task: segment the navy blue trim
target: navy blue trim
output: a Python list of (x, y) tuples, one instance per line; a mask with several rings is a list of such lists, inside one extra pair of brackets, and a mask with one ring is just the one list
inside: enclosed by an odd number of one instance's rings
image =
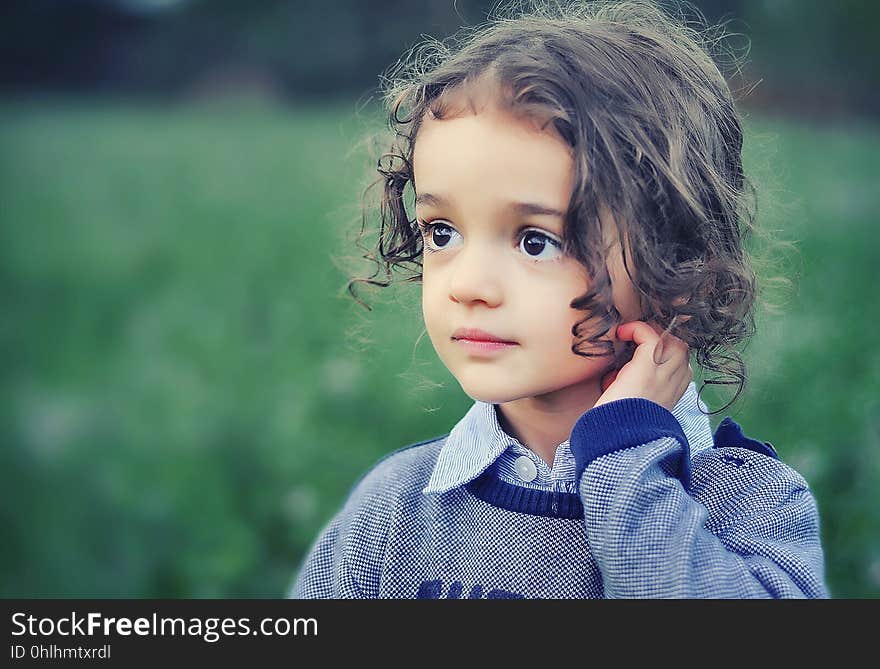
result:
[(668, 409), (654, 402), (641, 398), (626, 398), (595, 407), (582, 415), (572, 429), (570, 444), (576, 465), (576, 479), (579, 483), (582, 475), (587, 466), (600, 457), (618, 451), (642, 445), (663, 437), (671, 437), (677, 440), (683, 447), (678, 466), (678, 477), (686, 489), (690, 486), (691, 467), (689, 443), (680, 423)]
[(714, 447), (718, 448), (727, 447), (739, 447), (754, 451), (773, 458), (779, 460), (779, 456), (772, 444), (769, 442), (764, 442), (750, 438), (744, 435), (741, 427), (729, 415), (721, 421), (716, 430), (713, 437)]
[(533, 515), (557, 518), (577, 519), (584, 517), (583, 505), (577, 494), (533, 489), (509, 483), (497, 477), (494, 472), (495, 467), (490, 467), (483, 474), (466, 484), (465, 488), (476, 497), (492, 505), (506, 510)]

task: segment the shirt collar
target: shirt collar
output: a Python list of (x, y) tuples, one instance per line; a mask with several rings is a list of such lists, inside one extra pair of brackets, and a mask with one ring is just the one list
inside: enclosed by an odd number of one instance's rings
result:
[[(499, 423), (494, 404), (476, 401), (461, 420), (453, 427), (441, 449), (427, 486), (422, 490), (425, 494), (445, 492), (470, 482), (484, 472), (516, 440), (504, 432)], [(709, 418), (703, 413), (708, 409), (697, 394), (695, 382), (691, 382), (672, 412), (681, 425), (689, 444), (691, 456), (713, 445), (713, 435)]]

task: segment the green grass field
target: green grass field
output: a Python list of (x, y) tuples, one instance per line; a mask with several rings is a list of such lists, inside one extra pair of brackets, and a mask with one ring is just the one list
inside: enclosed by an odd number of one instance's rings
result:
[[(283, 594), (304, 552), (360, 475), (385, 452), (447, 432), (471, 404), (422, 338), (417, 286), (389, 289), (368, 315), (343, 294), (346, 276), (336, 258), (356, 253), (344, 234), (356, 225), (360, 194), (371, 160), (353, 145), (375, 117), (354, 118), (354, 104), (286, 110), (271, 108), (173, 108), (59, 100), (0, 105), (0, 265), (3, 314), (0, 331), (3, 354), (0, 472), (4, 501), (0, 512), (2, 597), (275, 597)], [(759, 223), (798, 245), (768, 271), (795, 280), (779, 314), (760, 313), (758, 334), (745, 351), (751, 376), (745, 399), (728, 410), (751, 436), (770, 441), (812, 484), (820, 507), (829, 583), (836, 597), (877, 597), (880, 589), (880, 355), (877, 348), (878, 300), (880, 128), (861, 125), (809, 128), (780, 120), (750, 119), (746, 161), (759, 188)]]

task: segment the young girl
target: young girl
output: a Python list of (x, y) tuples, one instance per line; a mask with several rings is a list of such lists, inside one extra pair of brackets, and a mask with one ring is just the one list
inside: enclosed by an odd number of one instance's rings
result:
[[(314, 544), (290, 592), (296, 598), (380, 598), (827, 597), (816, 503), (803, 477), (779, 460), (771, 444), (748, 438), (728, 416), (714, 434), (693, 381), (690, 355), (720, 383), (744, 384), (744, 366), (733, 347), (751, 334), (755, 283), (743, 253), (741, 231), (750, 225), (741, 160), (742, 129), (729, 88), (695, 33), (650, 2), (569, 4), (500, 19), (458, 41), (415, 50), (386, 90), (395, 144), (379, 165), (384, 191), (376, 261), (380, 270), (364, 282), (388, 286), (394, 269), (409, 269), (422, 282), (424, 325), (439, 356), (475, 404), (447, 435), (392, 452), (365, 474)], [(414, 218), (405, 204), (407, 185), (414, 196)]]

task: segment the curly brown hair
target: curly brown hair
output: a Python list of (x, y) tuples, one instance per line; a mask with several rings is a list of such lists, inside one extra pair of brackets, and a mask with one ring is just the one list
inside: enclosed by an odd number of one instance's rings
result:
[[(450, 95), (484, 84), (488, 75), (496, 84), (499, 108), (550, 127), (568, 143), (574, 157), (575, 182), (563, 228), (563, 249), (586, 267), (591, 282), (571, 306), (587, 313), (572, 329), (574, 353), (587, 357), (613, 354), (612, 342), (604, 336), (622, 319), (613, 304), (600, 212), (611, 211), (623, 252), (624, 265), (640, 297), (643, 319), (657, 323), (688, 343), (698, 365), (710, 375), (702, 384), (734, 385), (735, 397), (714, 414), (736, 401), (745, 386), (745, 362), (735, 347), (754, 334), (755, 275), (742, 244), (755, 226), (755, 189), (744, 175), (742, 163), (743, 130), (730, 87), (709, 52), (720, 42), (721, 27), (705, 28), (701, 14), (700, 30), (648, 0), (617, 1), (513, 3), (498, 7), (485, 24), (463, 30), (443, 42), (427, 38), (381, 77), (392, 143), (378, 160), (376, 185), (381, 185), (378, 239), (362, 256), (376, 265), (371, 276), (351, 279), (347, 289), (358, 302), (357, 285), (390, 286), (393, 269), (404, 272), (404, 281), (421, 281), (423, 239), (404, 203), (407, 185), (414, 191), (412, 157), (421, 122), (427, 112), (440, 119), (449, 113)], [(361, 244), (368, 230), (366, 208), (361, 223)]]

